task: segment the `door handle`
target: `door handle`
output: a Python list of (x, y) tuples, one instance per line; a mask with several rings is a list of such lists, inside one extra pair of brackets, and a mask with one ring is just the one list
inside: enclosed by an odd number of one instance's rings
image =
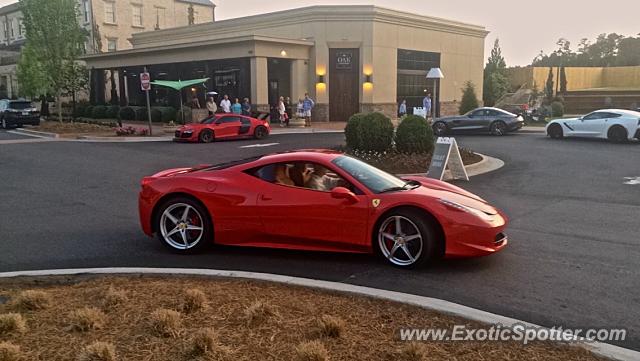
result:
[(263, 195), (260, 196), (260, 199), (263, 201), (268, 201), (272, 200), (272, 197), (267, 196), (263, 194)]

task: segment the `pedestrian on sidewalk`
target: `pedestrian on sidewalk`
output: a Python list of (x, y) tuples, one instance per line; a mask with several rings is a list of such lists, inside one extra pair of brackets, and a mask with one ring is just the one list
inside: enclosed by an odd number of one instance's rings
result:
[(423, 100), (423, 108), (425, 112), (425, 118), (428, 119), (430, 118), (432, 105), (431, 95), (429, 92)]
[(213, 97), (209, 97), (207, 102), (206, 105), (208, 112), (209, 116), (213, 116), (217, 111), (218, 108)]
[(249, 98), (244, 98), (244, 100), (242, 106), (242, 115), (249, 116), (251, 115), (252, 107), (250, 103)]
[(220, 103), (220, 107), (221, 107), (224, 113), (231, 113), (231, 101), (229, 100), (229, 96), (225, 94), (223, 99)]
[(194, 109), (201, 109), (198, 97), (194, 94), (191, 101), (191, 108)]
[(311, 112), (315, 105), (315, 103), (311, 98), (308, 93), (305, 93), (305, 97), (303, 101), (303, 111), (304, 111), (303, 115), (305, 119), (305, 127), (311, 127)]
[(237, 98), (235, 98), (235, 100), (231, 108), (233, 114), (238, 114), (239, 116), (242, 112), (242, 105), (240, 104), (240, 100)]
[(401, 104), (399, 106), (399, 116), (400, 118), (404, 117), (407, 113), (407, 109), (406, 100), (402, 100)]
[(284, 101), (284, 97), (280, 96), (282, 97), (279, 97), (278, 107), (277, 108), (281, 127), (288, 126), (289, 124), (288, 117), (286, 111), (286, 107)]

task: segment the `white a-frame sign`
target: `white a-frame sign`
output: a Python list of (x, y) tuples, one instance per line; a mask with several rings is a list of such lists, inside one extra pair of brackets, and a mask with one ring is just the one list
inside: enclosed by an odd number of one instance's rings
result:
[(463, 163), (461, 155), (455, 138), (439, 137), (437, 140), (430, 166), (427, 175), (430, 178), (443, 180), (447, 168), (449, 169), (453, 179), (460, 179), (468, 181), (469, 178)]

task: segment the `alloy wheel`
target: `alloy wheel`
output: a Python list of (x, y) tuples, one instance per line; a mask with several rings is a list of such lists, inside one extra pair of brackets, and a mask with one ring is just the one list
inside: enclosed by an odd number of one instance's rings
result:
[(411, 266), (420, 260), (423, 250), (424, 241), (423, 236), (416, 224), (408, 218), (403, 216), (396, 215), (388, 218), (381, 224), (378, 233), (378, 243), (383, 256), (390, 262), (395, 265), (404, 267)]
[(444, 124), (445, 123), (439, 122), (434, 125), (435, 134), (439, 136), (445, 135), (446, 133), (446, 125)]
[(160, 219), (160, 231), (163, 239), (168, 245), (177, 250), (188, 250), (196, 247), (203, 237), (204, 233), (204, 223), (201, 214), (191, 205), (184, 203), (175, 203), (164, 210)]
[(494, 123), (493, 123), (491, 127), (491, 132), (493, 135), (500, 136), (504, 135), (506, 132), (506, 127), (504, 123), (499, 121)]

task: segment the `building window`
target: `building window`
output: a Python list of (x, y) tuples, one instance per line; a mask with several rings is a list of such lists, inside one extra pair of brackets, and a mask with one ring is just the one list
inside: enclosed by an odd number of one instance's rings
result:
[(89, 0), (83, 0), (82, 4), (83, 10), (84, 23), (86, 24), (90, 22), (90, 9)]
[(132, 7), (132, 18), (133, 20), (132, 25), (138, 27), (143, 27), (143, 18), (142, 5), (140, 4), (133, 4)]
[(105, 2), (105, 22), (108, 23), (115, 24), (116, 22), (116, 6), (115, 2)]
[(410, 113), (413, 107), (421, 107), (423, 98), (429, 93), (433, 93), (433, 80), (426, 80), (426, 75), (431, 68), (440, 67), (440, 54), (438, 53), (417, 51), (398, 49), (397, 60), (398, 67), (397, 72), (397, 100), (399, 104), (402, 100), (407, 100), (407, 107)]
[(12, 19), (11, 21), (10, 28), (10, 35), (11, 39), (14, 39), (15, 37), (15, 27), (16, 19)]
[(155, 7), (156, 13), (156, 19), (155, 28), (156, 30), (160, 29), (164, 29), (166, 26), (166, 9), (161, 7)]
[(18, 37), (21, 38), (23, 37), (24, 31), (23, 19), (18, 19)]
[(113, 52), (117, 51), (117, 39), (116, 39), (110, 38), (112, 39), (107, 39), (107, 51), (109, 52)]

